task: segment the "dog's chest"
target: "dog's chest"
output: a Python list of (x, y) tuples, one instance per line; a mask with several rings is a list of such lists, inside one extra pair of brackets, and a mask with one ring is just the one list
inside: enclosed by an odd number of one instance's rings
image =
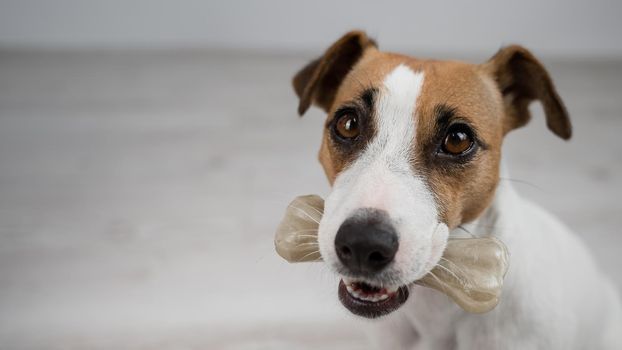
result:
[(455, 332), (458, 316), (462, 311), (450, 298), (443, 294), (428, 288), (413, 285), (408, 303), (404, 308), (404, 317), (413, 325), (413, 331), (419, 334), (420, 342), (426, 344), (431, 348), (437, 348), (450, 349), (455, 341)]

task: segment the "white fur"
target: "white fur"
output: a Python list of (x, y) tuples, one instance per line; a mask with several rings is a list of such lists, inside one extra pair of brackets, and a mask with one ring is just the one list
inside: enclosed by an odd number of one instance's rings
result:
[(411, 168), (412, 147), (415, 141), (415, 120), (416, 102), (421, 90), (424, 78), (423, 73), (416, 73), (404, 65), (399, 65), (386, 77), (376, 102), (376, 135), (356, 161), (339, 175), (334, 183), (333, 190), (326, 200), (324, 215), (319, 226), (319, 246), (323, 259), (338, 272), (345, 273), (335, 253), (334, 244), (335, 236), (341, 224), (358, 208), (374, 208), (386, 211), (391, 218), (399, 237), (399, 249), (392, 264), (370, 283), (393, 286), (408, 284), (422, 277), (436, 264), (444, 249), (448, 232), (446, 225), (439, 222), (438, 213), (433, 195), (424, 182)]
[[(492, 311), (483, 315), (467, 314), (445, 296), (433, 290), (418, 286), (412, 286), (410, 298), (400, 310), (374, 324), (373, 328), (380, 331), (377, 343), (379, 348), (408, 349), (509, 349), (525, 350), (534, 349), (622, 349), (622, 308), (614, 286), (600, 271), (583, 243), (555, 218), (533, 203), (519, 197), (508, 182), (499, 184), (494, 202), (479, 219), (465, 227), (476, 236), (495, 235), (507, 245), (511, 255), (509, 271), (505, 279), (504, 289), (500, 304)], [(392, 329), (399, 329), (400, 334), (387, 335)], [(392, 346), (387, 343), (387, 338), (395, 342)]]

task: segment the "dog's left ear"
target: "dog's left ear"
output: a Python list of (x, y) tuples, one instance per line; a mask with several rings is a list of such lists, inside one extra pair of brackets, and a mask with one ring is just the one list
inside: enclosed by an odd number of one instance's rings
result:
[(343, 36), (330, 47), (326, 51), (323, 56), (312, 61), (298, 72), (293, 79), (293, 86), (296, 93), (300, 99), (298, 109), (298, 113), (302, 116), (313, 103), (327, 112), (331, 106), (337, 91), (343, 80), (353, 67), (363, 55), (366, 49), (372, 47), (376, 47), (375, 42), (371, 39), (362, 31), (351, 31)]
[(553, 133), (566, 140), (572, 136), (572, 127), (566, 110), (558, 94), (548, 73), (542, 64), (525, 48), (518, 46), (510, 46), (502, 49), (483, 65), (484, 70), (495, 80), (503, 96), (506, 118), (504, 128), (506, 133), (513, 129), (523, 126), (529, 122), (531, 116), (527, 106), (534, 100), (538, 100), (542, 103), (545, 113), (547, 126)]

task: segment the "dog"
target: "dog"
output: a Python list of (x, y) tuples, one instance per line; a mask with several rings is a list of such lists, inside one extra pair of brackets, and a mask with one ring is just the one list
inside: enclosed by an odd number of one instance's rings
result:
[[(332, 187), (318, 231), (319, 250), (323, 259), (341, 278), (338, 290), (339, 301), (353, 314), (378, 320), (371, 326), (377, 329), (377, 344), (383, 349), (622, 349), (622, 313), (618, 292), (597, 266), (583, 243), (554, 217), (533, 203), (521, 198), (508, 183), (500, 183), (500, 177), (506, 170), (501, 161), (502, 140), (507, 133), (528, 123), (531, 117), (528, 107), (533, 100), (542, 103), (548, 129), (566, 141), (571, 137), (572, 129), (568, 114), (545, 67), (525, 48), (516, 45), (502, 48), (487, 62), (477, 65), (454, 61), (426, 60), (379, 50), (377, 44), (362, 31), (352, 31), (339, 38), (323, 55), (302, 68), (293, 79), (293, 87), (299, 99), (298, 113), (302, 116), (313, 104), (327, 113), (319, 156), (319, 160)], [(466, 233), (476, 237), (494, 235), (507, 245), (512, 257), (500, 302), (494, 310), (484, 314), (469, 314), (461, 309), (442, 293), (412, 284), (432, 270), (441, 259), (448, 237)]]

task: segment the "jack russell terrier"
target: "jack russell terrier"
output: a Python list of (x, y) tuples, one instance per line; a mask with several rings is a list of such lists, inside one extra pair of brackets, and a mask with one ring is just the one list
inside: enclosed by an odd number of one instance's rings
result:
[[(479, 65), (450, 61), (425, 60), (379, 51), (375, 43), (362, 32), (354, 31), (345, 35), (331, 46), (324, 55), (305, 66), (292, 80), (299, 99), (298, 113), (302, 116), (313, 103), (327, 113), (319, 159), (332, 187), (318, 231), (319, 248), (322, 258), (341, 278), (338, 295), (343, 305), (354, 314), (369, 318), (383, 317), (372, 325), (379, 330), (378, 345), (386, 349), (622, 349), (622, 310), (615, 287), (601, 272), (583, 243), (555, 218), (533, 203), (521, 198), (507, 183), (499, 184), (502, 139), (507, 133), (526, 124), (530, 120), (529, 104), (536, 99), (543, 104), (548, 129), (563, 139), (571, 138), (571, 125), (565, 108), (545, 68), (530, 52), (519, 46), (504, 47), (487, 62)], [(442, 293), (412, 284), (434, 268), (441, 258), (448, 238), (463, 230), (474, 236), (495, 235), (507, 245), (512, 257), (500, 304), (486, 314), (467, 314)]]

